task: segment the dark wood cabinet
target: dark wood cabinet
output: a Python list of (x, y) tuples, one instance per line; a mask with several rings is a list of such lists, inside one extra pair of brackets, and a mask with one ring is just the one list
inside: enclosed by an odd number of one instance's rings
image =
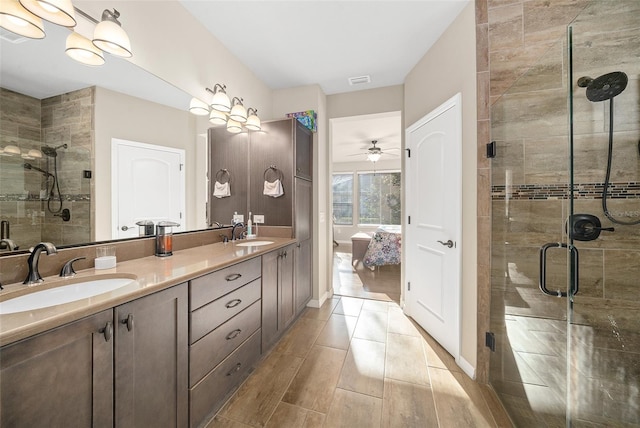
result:
[[(188, 423), (188, 341), (187, 284), (181, 284), (114, 308), (114, 317), (116, 322), (115, 337), (115, 411), (116, 427), (186, 427)], [(75, 423), (68, 426), (80, 426)]]
[(113, 310), (108, 310), (3, 347), (0, 351), (0, 427), (113, 427), (113, 342)]
[(291, 245), (281, 249), (262, 255), (262, 277), (263, 285), (262, 308), (262, 349), (264, 353), (272, 347), (295, 318), (296, 312), (294, 281), (294, 271), (293, 266), (295, 245)]
[(296, 246), (294, 256), (295, 288), (296, 312), (299, 313), (303, 310), (311, 299), (313, 290), (312, 275), (312, 239), (306, 239), (308, 240), (300, 241)]
[(295, 147), (294, 145), (295, 153), (295, 177), (312, 180), (313, 139), (313, 135), (311, 131), (295, 119)]

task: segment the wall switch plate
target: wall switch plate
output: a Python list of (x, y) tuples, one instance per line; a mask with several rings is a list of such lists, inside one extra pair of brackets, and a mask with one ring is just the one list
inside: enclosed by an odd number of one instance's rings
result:
[(256, 224), (264, 224), (264, 215), (253, 215), (253, 223)]
[(240, 222), (244, 222), (244, 215), (242, 214), (234, 214), (233, 217), (233, 222), (235, 223)]

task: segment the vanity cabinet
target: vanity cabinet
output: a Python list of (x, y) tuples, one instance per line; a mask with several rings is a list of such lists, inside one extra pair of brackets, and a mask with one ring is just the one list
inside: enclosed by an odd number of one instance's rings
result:
[(190, 427), (198, 427), (207, 422), (246, 377), (261, 353), (261, 300), (262, 292), (261, 269), (261, 257), (256, 257), (195, 279), (190, 281), (190, 358), (189, 363)]
[(188, 423), (188, 391), (187, 284), (184, 283), (133, 301), (114, 308), (114, 317), (116, 321), (115, 340), (115, 413), (116, 427), (186, 427)]
[(108, 310), (0, 348), (0, 426), (5, 427), (81, 427), (113, 427), (113, 377), (114, 373), (113, 352), (113, 310)]
[(296, 314), (302, 312), (312, 297), (313, 288), (312, 277), (312, 239), (306, 239), (308, 240), (300, 241), (296, 246), (294, 255), (295, 267), (295, 288)]
[(186, 427), (188, 422), (187, 355), (187, 285), (182, 284), (3, 347), (0, 352), (1, 427), (135, 427), (142, 426), (165, 427)]
[(271, 348), (294, 319), (296, 315), (294, 280), (294, 257), (295, 245), (290, 245), (284, 248), (262, 255), (262, 267), (263, 295), (262, 304), (262, 349), (264, 353)]

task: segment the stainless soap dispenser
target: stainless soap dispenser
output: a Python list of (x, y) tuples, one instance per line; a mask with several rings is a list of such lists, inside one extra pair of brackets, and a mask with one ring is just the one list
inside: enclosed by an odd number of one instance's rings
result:
[(172, 255), (172, 227), (176, 227), (179, 226), (179, 223), (168, 221), (160, 221), (156, 226), (156, 248), (155, 255), (159, 257), (166, 257)]

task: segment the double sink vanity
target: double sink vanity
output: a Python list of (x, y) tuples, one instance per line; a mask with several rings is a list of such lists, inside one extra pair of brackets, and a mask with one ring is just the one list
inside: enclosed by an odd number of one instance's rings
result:
[(299, 272), (295, 260), (299, 244), (294, 238), (262, 238), (215, 243), (175, 251), (173, 256), (164, 258), (150, 256), (119, 262), (115, 268), (106, 270), (84, 269), (72, 278), (47, 277), (43, 283), (33, 287), (16, 284), (6, 286), (0, 293), (0, 426), (185, 427), (205, 426), (249, 373), (261, 356), (270, 350), (311, 299), (311, 283), (296, 279), (308, 273)]

